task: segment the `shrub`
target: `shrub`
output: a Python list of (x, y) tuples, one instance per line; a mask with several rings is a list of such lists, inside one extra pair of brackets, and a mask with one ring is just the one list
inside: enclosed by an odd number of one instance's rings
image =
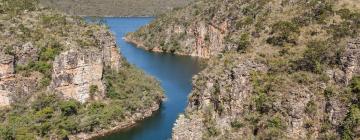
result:
[(63, 16), (59, 14), (55, 14), (51, 15), (43, 15), (41, 16), (41, 20), (42, 24), (46, 27), (57, 26), (62, 26), (67, 24), (66, 21), (66, 20), (65, 16)]
[(340, 18), (347, 19), (345, 20), (351, 19), (352, 16), (350, 15), (352, 14), (350, 10), (348, 9), (341, 9), (336, 12), (336, 13), (342, 17)]
[(342, 125), (342, 131), (341, 129), (342, 139), (347, 140), (351, 140), (359, 137), (360, 135), (360, 134), (357, 133), (356, 134), (354, 129), (356, 129), (360, 124), (360, 110), (358, 106), (356, 105), (354, 105), (350, 107), (350, 111), (347, 116), (345, 120)]
[(335, 66), (339, 64), (339, 57), (342, 52), (343, 51), (341, 47), (336, 46), (325, 41), (311, 41), (307, 44), (307, 48), (303, 55), (303, 58), (298, 61), (297, 64), (297, 69), (306, 70), (314, 72), (320, 74), (323, 72), (325, 66), (332, 65), (330, 66)]
[(44, 93), (43, 93), (39, 95), (32, 104), (32, 108), (36, 110), (34, 111), (38, 111), (41, 110), (46, 107), (54, 105), (55, 102), (56, 104), (57, 98), (55, 95), (47, 95)]
[(306, 16), (308, 16), (312, 18), (315, 21), (319, 23), (325, 23), (326, 18), (334, 14), (333, 7), (332, 3), (327, 1), (328, 0), (310, 0), (307, 4), (307, 6), (311, 8), (311, 12), (306, 13)]
[(357, 76), (353, 78), (351, 83), (350, 86), (351, 89), (354, 94), (360, 95), (360, 76)]
[(64, 116), (76, 115), (78, 111), (80, 104), (80, 103), (75, 100), (67, 100), (69, 101), (64, 101), (60, 103), (60, 107), (61, 111)]
[(235, 120), (231, 122), (231, 127), (234, 128), (239, 128), (244, 127), (244, 124), (237, 120)]
[(291, 22), (287, 21), (280, 21), (272, 25), (272, 29), (271, 34), (274, 36), (272, 36), (267, 39), (267, 43), (277, 46), (283, 46), (286, 44), (284, 43), (296, 44), (296, 40), (299, 35), (299, 27), (295, 24)]
[(10, 46), (7, 46), (7, 48), (6, 46), (4, 50), (5, 54), (11, 55), (15, 55), (14, 52), (15, 54), (14, 49), (14, 48)]
[(0, 5), (0, 12), (4, 12), (10, 14), (12, 16), (16, 15), (22, 11), (26, 10), (30, 10), (31, 11), (36, 9), (39, 1), (37, 0), (2, 0), (3, 4), (4, 5)]
[(211, 126), (207, 128), (208, 132), (210, 136), (217, 136), (221, 134), (221, 133), (215, 126)]
[(250, 46), (250, 38), (248, 34), (242, 34), (239, 39), (239, 40), (236, 41), (237, 47), (238, 45), (237, 50), (238, 52), (242, 51), (248, 47)]
[(285, 127), (280, 117), (274, 117), (270, 119), (269, 119), (267, 123), (267, 127), (270, 127), (282, 129)]
[(54, 110), (52, 107), (46, 107), (41, 110), (36, 112), (35, 116), (36, 116), (38, 122), (44, 122), (49, 119), (53, 116)]
[(314, 115), (316, 114), (317, 108), (317, 107), (314, 101), (312, 100), (308, 102), (305, 108), (305, 113), (306, 113), (313, 116)]
[(89, 88), (89, 92), (91, 97), (93, 98), (93, 97), (96, 93), (97, 91), (98, 93), (98, 89), (99, 90), (97, 85), (91, 85)]
[(6, 140), (15, 140), (15, 131), (12, 127), (4, 126), (0, 126), (0, 138)]
[(339, 40), (345, 37), (350, 36), (355, 36), (356, 34), (356, 30), (353, 30), (356, 28), (353, 28), (351, 23), (347, 21), (344, 21), (337, 25), (332, 25), (330, 29), (331, 34), (332, 32), (333, 37), (335, 40)]
[(41, 48), (39, 56), (41, 61), (53, 61), (57, 55), (59, 55), (62, 50), (62, 46), (57, 42), (50, 42), (50, 43), (47, 47), (43, 47)]

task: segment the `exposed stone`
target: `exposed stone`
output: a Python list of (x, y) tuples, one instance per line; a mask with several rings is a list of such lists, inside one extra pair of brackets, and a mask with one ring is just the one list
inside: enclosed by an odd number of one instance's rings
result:
[(346, 85), (348, 85), (353, 76), (360, 73), (360, 38), (356, 38), (358, 39), (354, 39), (349, 42), (347, 48), (346, 48), (342, 58), (341, 59), (341, 63), (343, 64), (343, 68), (342, 68), (345, 73), (345, 76), (344, 81)]
[(5, 78), (8, 78), (13, 76), (14, 72), (14, 57), (10, 55), (6, 55), (6, 54), (0, 52), (0, 81)]
[(39, 49), (38, 48), (34, 46), (32, 42), (28, 42), (20, 46), (16, 46), (14, 47), (16, 56), (16, 64), (19, 65), (24, 65), (28, 64), (28, 63), (33, 61), (37, 61), (39, 56), (38, 57), (38, 53)]
[(94, 34), (99, 43), (98, 46), (100, 46), (102, 49), (103, 60), (105, 64), (105, 66), (109, 67), (115, 70), (119, 70), (119, 69), (121, 66), (121, 57), (119, 51), (119, 49), (116, 44), (114, 36), (110, 33), (111, 32), (100, 30), (102, 31), (97, 32)]
[(0, 90), (0, 107), (9, 106), (10, 104), (9, 92), (2, 90)]
[[(102, 76), (104, 67), (102, 58), (102, 54), (97, 52), (82, 52), (71, 50), (70, 51), (64, 52), (59, 55), (55, 59), (53, 66), (53, 71), (51, 84), (49, 89), (59, 92), (66, 98), (72, 98), (77, 100), (81, 102), (85, 102), (88, 98), (101, 99), (104, 97), (105, 87), (102, 81)], [(98, 86), (98, 92), (94, 95), (90, 95), (90, 86)]]
[[(219, 130), (224, 131), (231, 129), (230, 124), (232, 119), (244, 113), (244, 105), (249, 102), (253, 88), (251, 85), (250, 77), (252, 71), (260, 71), (267, 72), (267, 67), (250, 59), (247, 60), (243, 57), (238, 59), (236, 64), (233, 68), (222, 71), (217, 71), (225, 66), (219, 64), (212, 64), (197, 76), (195, 77), (193, 90), (191, 94), (189, 104), (187, 110), (187, 117), (182, 116), (176, 121), (176, 125), (173, 129), (173, 139), (177, 140), (188, 139), (198, 140), (202, 139), (203, 133), (207, 131), (204, 127), (205, 125), (202, 119), (206, 116), (212, 118), (215, 122), (216, 126), (220, 126)], [(216, 114), (207, 114), (207, 109), (214, 107), (214, 111), (220, 108), (220, 103), (222, 107), (222, 115)], [(238, 133), (252, 133), (245, 130)], [(247, 137), (242, 134), (243, 139)], [(219, 93), (214, 93), (217, 89)], [(214, 94), (219, 95), (214, 98)], [(220, 73), (214, 73), (214, 71), (218, 72)]]
[(37, 89), (38, 86), (37, 81), (38, 77), (23, 77), (19, 76), (17, 77), (13, 77), (5, 79), (4, 78), (1, 82), (0, 80), (0, 100), (2, 100), (4, 106), (7, 105), (11, 105), (9, 104), (13, 102), (17, 103), (25, 101), (29, 99)]

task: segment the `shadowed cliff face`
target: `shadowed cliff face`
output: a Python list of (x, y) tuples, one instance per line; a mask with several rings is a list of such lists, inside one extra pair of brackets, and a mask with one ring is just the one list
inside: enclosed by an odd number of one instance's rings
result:
[(45, 6), (48, 6), (52, 8), (60, 10), (72, 15), (89, 16), (100, 16), (104, 17), (105, 16), (121, 17), (138, 16), (153, 16), (167, 12), (175, 8), (186, 6), (188, 4), (194, 0), (135, 0), (137, 1), (131, 0), (104, 0), (100, 1), (96, 0), (60, 0), (62, 1), (54, 0), (40, 0), (41, 4)]
[(279, 0), (228, 0), (222, 1), (212, 0), (208, 1), (199, 0), (184, 8), (176, 10), (159, 17), (150, 24), (133, 33), (128, 34), (126, 39), (148, 50), (165, 52), (209, 58), (209, 66), (193, 80), (194, 87), (191, 95), (186, 113), (179, 118), (173, 130), (173, 139), (242, 139), (322, 139), (359, 138), (358, 123), (352, 124), (357, 119), (359, 100), (357, 91), (359, 71), (359, 46), (360, 20), (359, 5), (350, 0), (341, 1), (321, 0), (312, 0), (308, 1), (296, 0), (287, 1)]

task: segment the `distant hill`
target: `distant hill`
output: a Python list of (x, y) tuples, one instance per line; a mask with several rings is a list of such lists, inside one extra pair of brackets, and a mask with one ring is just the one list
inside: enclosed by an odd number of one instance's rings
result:
[(153, 16), (167, 11), (178, 7), (182, 7), (195, 0), (100, 0), (102, 1), (96, 0), (60, 0), (62, 1), (56, 0), (40, 0), (42, 5), (51, 7), (67, 13), (72, 15), (101, 16)]

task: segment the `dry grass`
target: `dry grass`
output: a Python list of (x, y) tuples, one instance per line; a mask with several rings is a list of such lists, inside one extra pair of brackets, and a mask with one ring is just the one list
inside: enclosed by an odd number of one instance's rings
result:
[(184, 6), (193, 1), (194, 0), (100, 0), (79, 0), (75, 1), (73, 0), (40, 0), (43, 5), (51, 7), (67, 13), (72, 15), (95, 16), (153, 16), (164, 12), (174, 8)]

